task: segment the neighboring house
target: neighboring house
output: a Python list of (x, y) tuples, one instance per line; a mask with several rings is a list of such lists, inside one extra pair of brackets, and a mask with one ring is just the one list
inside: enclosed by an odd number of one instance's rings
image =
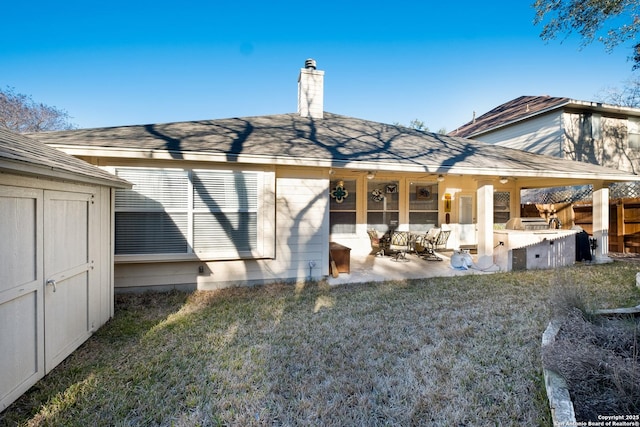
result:
[[(503, 104), (478, 117), (449, 133), (449, 135), (469, 138), (497, 145), (613, 168), (636, 174), (640, 171), (640, 108), (621, 107), (594, 102), (580, 101), (567, 98), (544, 96), (522, 96)], [(637, 186), (624, 186), (622, 191), (632, 192), (628, 196), (640, 196)]]
[[(593, 210), (597, 225), (595, 236), (602, 241), (607, 239), (608, 183), (640, 179), (623, 171), (554, 158), (470, 140), (323, 112), (323, 71), (316, 70), (315, 61), (308, 59), (298, 78), (298, 113), (79, 130), (33, 134), (36, 139), (99, 166), (134, 184), (133, 190), (117, 190), (115, 201), (115, 286), (120, 290), (180, 287), (205, 289), (287, 280), (321, 279), (329, 275), (329, 242), (334, 241), (352, 248), (352, 254), (367, 254), (370, 249), (367, 229), (374, 228), (381, 232), (396, 224), (398, 229), (422, 232), (438, 224), (452, 229), (449, 246), (477, 245), (479, 266), (493, 265), (493, 230), (495, 222), (505, 222), (519, 211), (520, 189), (558, 185), (593, 184), (597, 191)], [(607, 250), (598, 253), (598, 260), (607, 260)]]
[[(522, 96), (496, 107), (449, 134), (470, 138), (493, 144), (616, 169), (634, 174), (640, 172), (640, 109), (547, 96)], [(640, 225), (637, 221), (638, 204), (636, 199), (640, 197), (640, 183), (636, 181), (609, 184), (610, 198), (615, 200), (611, 207), (610, 216), (611, 236), (609, 240), (610, 250), (618, 252), (640, 252)], [(582, 212), (585, 208), (573, 203), (589, 204), (592, 194), (591, 186), (584, 185), (568, 187), (526, 190), (520, 195), (524, 204), (539, 204), (556, 207), (571, 204), (572, 209), (564, 209), (564, 218), (578, 218), (586, 228), (590, 228), (589, 213)]]
[(114, 188), (131, 188), (129, 183), (85, 162), (34, 140), (0, 129), (0, 404), (0, 412), (64, 359), (114, 314), (112, 199)]

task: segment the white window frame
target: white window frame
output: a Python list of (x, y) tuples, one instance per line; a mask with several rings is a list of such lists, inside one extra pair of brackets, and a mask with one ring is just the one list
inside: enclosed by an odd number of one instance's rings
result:
[[(166, 171), (182, 172), (187, 175), (187, 192), (188, 196), (186, 205), (178, 208), (163, 208), (160, 202), (155, 209), (147, 210), (134, 207), (118, 206), (114, 200), (116, 219), (120, 212), (163, 212), (168, 214), (185, 213), (187, 217), (186, 236), (186, 252), (134, 254), (115, 254), (115, 261), (120, 263), (127, 262), (157, 262), (223, 260), (262, 259), (275, 257), (275, 173), (270, 170), (258, 169), (218, 168), (212, 169), (192, 168), (163, 168), (122, 166), (110, 168), (116, 174), (123, 171), (126, 176), (126, 171), (147, 172), (151, 174)], [(219, 245), (212, 245), (217, 249), (194, 249), (195, 233), (194, 217), (202, 213), (213, 212), (225, 214), (246, 213), (255, 214), (255, 222), (250, 225), (256, 236), (251, 248), (246, 250), (237, 250), (233, 244), (229, 244), (231, 238), (227, 241), (221, 240)], [(212, 173), (233, 176), (240, 174), (250, 174), (256, 177), (255, 195), (256, 199), (251, 201), (250, 206), (228, 206), (213, 210), (196, 206), (195, 200), (198, 194), (194, 188), (194, 177), (199, 173)], [(135, 191), (135, 184), (133, 190), (116, 190), (119, 191)], [(237, 189), (231, 188), (232, 192)]]

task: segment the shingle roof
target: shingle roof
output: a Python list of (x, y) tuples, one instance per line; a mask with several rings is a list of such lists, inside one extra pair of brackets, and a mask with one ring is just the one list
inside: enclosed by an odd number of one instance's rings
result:
[(42, 175), (62, 179), (72, 179), (76, 181), (98, 183), (118, 187), (129, 187), (130, 183), (99, 168), (33, 139), (4, 129), (0, 129), (0, 169), (16, 173)]
[(408, 128), (328, 113), (321, 119), (306, 118), (294, 113), (276, 115), (131, 126), (75, 130), (32, 134), (34, 138), (76, 154), (81, 151), (88, 155), (147, 158), (166, 158), (234, 162), (343, 167), (378, 170), (470, 174), (492, 176), (498, 175), (579, 178), (621, 180), (630, 177), (627, 173), (594, 165), (563, 160), (461, 138), (420, 131)]
[(535, 115), (543, 111), (559, 107), (571, 102), (570, 98), (543, 96), (521, 96), (505, 103), (480, 116), (449, 133), (451, 135), (462, 137), (472, 137), (477, 134), (482, 132), (526, 117)]

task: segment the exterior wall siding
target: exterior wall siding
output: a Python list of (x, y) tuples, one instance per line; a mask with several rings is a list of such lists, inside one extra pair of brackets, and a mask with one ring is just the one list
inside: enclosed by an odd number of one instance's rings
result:
[(562, 130), (562, 116), (560, 112), (552, 112), (517, 124), (517, 125), (499, 129), (473, 138), (480, 141), (516, 149), (542, 154), (560, 157), (562, 152), (563, 137)]
[(586, 162), (629, 172), (636, 173), (640, 168), (640, 150), (629, 147), (628, 136), (632, 129), (632, 125), (628, 117), (611, 117), (589, 112), (566, 112), (564, 116), (564, 129), (566, 145), (564, 151), (564, 158), (571, 160)]
[(601, 125), (601, 129), (599, 135), (602, 140), (602, 146), (603, 150), (601, 158), (602, 165), (629, 172), (636, 173), (640, 170), (640, 150), (630, 148), (628, 142), (629, 120), (625, 118), (616, 118), (603, 116), (600, 121)]
[(566, 159), (594, 164), (600, 164), (603, 160), (604, 149), (602, 138), (595, 137), (600, 131), (600, 126), (601, 120), (594, 120), (594, 115), (589, 112), (568, 112), (564, 114), (564, 126), (565, 143), (563, 157)]

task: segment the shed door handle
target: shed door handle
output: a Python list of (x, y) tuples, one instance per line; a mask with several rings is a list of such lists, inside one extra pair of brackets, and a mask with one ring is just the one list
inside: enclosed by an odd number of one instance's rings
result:
[(48, 279), (46, 283), (47, 286), (53, 286), (53, 292), (56, 292), (56, 281), (53, 279)]

